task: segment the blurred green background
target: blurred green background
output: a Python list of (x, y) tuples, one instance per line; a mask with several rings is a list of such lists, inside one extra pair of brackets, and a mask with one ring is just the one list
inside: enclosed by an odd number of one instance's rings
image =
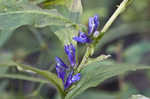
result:
[[(150, 4), (150, 0), (133, 0), (129, 6), (113, 24), (109, 30), (100, 41), (92, 58), (98, 56), (102, 54), (110, 54), (113, 56), (109, 59), (119, 63), (143, 64), (150, 65)], [(63, 50), (63, 46), (60, 41), (58, 37), (54, 33), (54, 29), (58, 29), (54, 26), (45, 26), (37, 28), (30, 25), (25, 25), (17, 27), (11, 34), (7, 29), (5, 29), (8, 34), (4, 34), (0, 31), (0, 60), (13, 60), (34, 66), (41, 69), (49, 69), (49, 71), (55, 72), (55, 62), (54, 60), (55, 56), (61, 56), (61, 58), (65, 59), (65, 54)], [(95, 88), (91, 88), (75, 99), (126, 99), (133, 94), (142, 94), (146, 96), (150, 97), (150, 71), (138, 71), (118, 76), (107, 80)], [(56, 99), (57, 95), (56, 90), (50, 85), (35, 83), (27, 81), (21, 80), (7, 79), (1, 77), (0, 86), (0, 99)], [(116, 9), (122, 0), (82, 0), (83, 13), (82, 14), (80, 23), (87, 26), (88, 22), (88, 18), (95, 14), (99, 14), (100, 18), (100, 29), (101, 29)], [(56, 9), (63, 15), (67, 17), (67, 11), (65, 7), (63, 7), (65, 0), (0, 0), (0, 13), (7, 11), (12, 11), (22, 9), (27, 9), (34, 8), (38, 7), (45, 10), (52, 9)], [(0, 74), (2, 75), (6, 73), (23, 74), (16, 69), (12, 68), (0, 68)], [(78, 57), (82, 57), (84, 50), (83, 48), (79, 53), (80, 53)], [(37, 75), (32, 74), (24, 73), (24, 75), (29, 75), (37, 78)], [(0, 27), (1, 31), (1, 29), (1, 22)]]

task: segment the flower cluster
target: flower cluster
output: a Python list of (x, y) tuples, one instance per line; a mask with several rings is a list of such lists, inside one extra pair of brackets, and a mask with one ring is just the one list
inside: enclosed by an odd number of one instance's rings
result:
[[(72, 45), (74, 44), (69, 44), (71, 45), (65, 45), (64, 48), (65, 52), (67, 55), (71, 65), (70, 69), (69, 68), (59, 57), (56, 57), (55, 61), (56, 59), (56, 70), (58, 77), (62, 79), (64, 86), (64, 90), (66, 90), (68, 88), (74, 83), (80, 80), (80, 73), (74, 74), (74, 68), (76, 65), (75, 49), (76, 48)], [(71, 70), (71, 71), (68, 76), (67, 73), (68, 70)]]
[[(65, 45), (64, 48), (66, 55), (67, 53), (68, 59), (69, 61), (71, 66), (69, 67), (58, 57), (56, 57), (56, 71), (59, 78), (62, 79), (64, 86), (64, 90), (68, 89), (73, 83), (75, 83), (80, 80), (80, 75), (81, 77), (80, 73), (75, 73), (74, 71), (74, 67), (78, 66), (77, 65), (76, 62), (76, 58), (75, 54), (76, 50), (73, 44), (68, 44), (70, 45)], [(98, 15), (93, 16), (95, 17), (91, 17), (89, 18), (88, 27), (88, 32), (87, 34), (83, 32), (79, 31), (79, 35), (74, 37), (73, 36), (73, 40), (74, 40), (80, 43), (91, 43), (92, 41), (90, 37), (93, 35), (94, 36), (99, 34), (98, 30), (97, 32), (99, 25), (99, 19)], [(69, 70), (69, 74), (68, 72)]]
[(98, 15), (93, 16), (95, 17), (91, 17), (89, 18), (88, 27), (88, 34), (84, 33), (80, 31), (79, 30), (79, 35), (72, 38), (74, 39), (74, 40), (80, 43), (91, 43), (92, 39), (91, 41), (90, 37), (93, 33), (94, 38), (95, 37), (100, 33), (96, 30), (98, 30), (99, 24), (99, 19)]

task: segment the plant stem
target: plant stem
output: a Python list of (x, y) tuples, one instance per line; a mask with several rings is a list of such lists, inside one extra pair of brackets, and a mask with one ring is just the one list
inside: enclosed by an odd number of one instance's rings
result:
[(80, 72), (80, 71), (83, 67), (87, 60), (90, 54), (90, 50), (91, 52), (89, 45), (86, 50), (85, 54), (78, 68), (77, 69), (78, 72)]
[(128, 4), (130, 0), (123, 0), (119, 7), (117, 9), (107, 22), (104, 26), (102, 30), (101, 31), (101, 32), (105, 32), (109, 29), (112, 24), (120, 14), (124, 11), (127, 6), (127, 4)]
[[(127, 4), (130, 3), (128, 2), (132, 0), (123, 0), (119, 7), (117, 9), (114, 13), (106, 23), (101, 31), (102, 34), (103, 32), (103, 35), (100, 35), (97, 37), (101, 38), (104, 34), (110, 27), (112, 24), (120, 14), (124, 11), (127, 6)], [(78, 68), (77, 71), (80, 72), (80, 71), (83, 67), (87, 60), (90, 55), (91, 51), (91, 48), (88, 46), (84, 56), (81, 62), (81, 63)], [(98, 42), (97, 40), (96, 44), (95, 42), (93, 46), (95, 46)]]

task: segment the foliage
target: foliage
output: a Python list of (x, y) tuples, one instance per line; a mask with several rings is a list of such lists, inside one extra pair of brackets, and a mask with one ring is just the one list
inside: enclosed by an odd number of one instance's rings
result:
[[(120, 63), (112, 61), (103, 61), (112, 55), (100, 55), (98, 54), (106, 44), (132, 34), (137, 34), (143, 35), (143, 31), (144, 33), (150, 25), (147, 17), (147, 13), (141, 14), (138, 16), (139, 13), (148, 8), (148, 0), (144, 0), (141, 4), (141, 1), (134, 1), (130, 3), (131, 0), (124, 0), (107, 22), (104, 21), (107, 20), (101, 17), (108, 17), (110, 4), (114, 1), (104, 0), (95, 0), (95, 2), (88, 0), (32, 0), (0, 0), (0, 52), (1, 53), (0, 60), (0, 78), (4, 79), (5, 78), (11, 79), (26, 80), (32, 82), (38, 82), (42, 86), (45, 84), (51, 85), (57, 89), (58, 93), (62, 99), (73, 99), (77, 97), (82, 97), (82, 93), (86, 90), (92, 87), (95, 87), (102, 83), (106, 80), (115, 76), (120, 75), (124, 75), (126, 72), (139, 70), (144, 69), (150, 69), (150, 67), (146, 65), (141, 65), (136, 63), (140, 63), (144, 56), (143, 54), (149, 52), (150, 49), (149, 44), (149, 40), (144, 40), (137, 44), (130, 46), (121, 54), (121, 58), (125, 60), (126, 63)], [(54, 71), (55, 66), (54, 57), (61, 56), (66, 63), (69, 64), (63, 51), (63, 46), (71, 43), (76, 46), (77, 63), (78, 67), (72, 69), (77, 73), (81, 73), (81, 77), (80, 81), (74, 84), (66, 91), (64, 88), (62, 80), (58, 78)], [(89, 17), (96, 13), (100, 15), (100, 27), (98, 30), (100, 34), (96, 37), (90, 35), (93, 41), (92, 43), (86, 44), (80, 44), (76, 42), (71, 38), (78, 36), (78, 31), (86, 32), (86, 25), (81, 25), (86, 23)], [(93, 94), (92, 98), (96, 99), (98, 97), (110, 99), (114, 99), (115, 95), (107, 95), (103, 93), (99, 94), (90, 91), (86, 93)], [(0, 90), (4, 91), (9, 84), (9, 83), (6, 79), (0, 83), (1, 85)], [(121, 13), (122, 15), (116, 24), (111, 29), (110, 27)], [(37, 90), (37, 94), (31, 93), (31, 96), (38, 96), (38, 90), (42, 90), (40, 86)], [(117, 53), (115, 49), (110, 52), (113, 53)], [(6, 99), (10, 99), (12, 97), (6, 97)], [(129, 5), (129, 9), (125, 10)], [(122, 14), (123, 11), (127, 11), (126, 12)], [(141, 7), (136, 5), (141, 5)], [(136, 9), (138, 11), (133, 11)], [(13, 94), (12, 96), (16, 98)]]

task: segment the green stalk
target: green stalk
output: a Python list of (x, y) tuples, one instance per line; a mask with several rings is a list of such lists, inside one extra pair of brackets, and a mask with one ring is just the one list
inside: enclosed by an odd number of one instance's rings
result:
[(80, 71), (83, 67), (87, 60), (89, 56), (91, 51), (90, 52), (90, 47), (88, 46), (86, 50), (85, 54), (80, 64), (77, 69), (77, 72), (81, 72)]
[[(120, 14), (124, 11), (128, 4), (131, 0), (123, 0), (117, 9), (114, 13), (106, 23), (103, 28), (100, 32), (100, 34), (97, 38), (101, 38), (104, 34), (110, 27)], [(81, 62), (81, 63), (78, 68), (77, 71), (80, 72), (80, 71), (84, 66), (85, 63), (90, 55), (90, 54), (93, 49), (92, 48), (88, 46), (84, 56)], [(97, 40), (95, 43), (93, 43), (94, 48), (98, 42)], [(97, 39), (99, 40), (101, 39)]]
[(114, 13), (106, 23), (101, 31), (101, 32), (105, 32), (109, 29), (112, 24), (120, 14), (124, 11), (127, 6), (129, 2), (130, 1), (132, 0), (123, 0), (119, 7), (117, 9)]

